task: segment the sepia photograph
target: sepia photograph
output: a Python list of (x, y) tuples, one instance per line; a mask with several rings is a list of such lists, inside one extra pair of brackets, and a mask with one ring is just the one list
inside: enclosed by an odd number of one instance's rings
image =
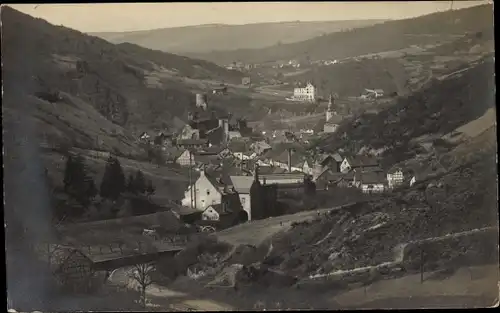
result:
[(494, 17), (493, 1), (417, 1), (72, 3), (1, 4), (1, 50), (4, 216), (7, 312), (133, 311), (138, 312), (489, 308), (498, 306), (500, 281)]

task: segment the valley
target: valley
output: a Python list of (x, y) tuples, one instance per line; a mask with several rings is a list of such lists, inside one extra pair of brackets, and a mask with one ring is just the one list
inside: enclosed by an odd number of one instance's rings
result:
[[(492, 4), (429, 14), (410, 19), (192, 26), (119, 33), (83, 33), (1, 6), (6, 239), (9, 310), (139, 310), (143, 311), (410, 308), (435, 307), (489, 307), (498, 301), (498, 219), (496, 195), (496, 114)], [(28, 288), (32, 298), (23, 297)]]

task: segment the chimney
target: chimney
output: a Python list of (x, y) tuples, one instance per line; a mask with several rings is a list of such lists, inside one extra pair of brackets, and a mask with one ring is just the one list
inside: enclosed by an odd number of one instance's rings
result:
[(259, 166), (260, 165), (256, 164), (254, 172), (254, 181), (259, 181)]
[(291, 172), (292, 170), (291, 171), (292, 166), (291, 161), (291, 150), (289, 147), (288, 152), (288, 171)]

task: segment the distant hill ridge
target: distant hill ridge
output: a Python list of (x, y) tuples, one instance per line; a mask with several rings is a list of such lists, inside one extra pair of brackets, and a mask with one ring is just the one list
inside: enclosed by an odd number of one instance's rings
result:
[(409, 19), (388, 21), (373, 25), (341, 32), (337, 32), (294, 43), (276, 45), (261, 49), (235, 49), (223, 51), (222, 47), (211, 53), (185, 54), (190, 56), (208, 60), (220, 64), (226, 64), (236, 60), (251, 63), (261, 63), (278, 60), (303, 59), (319, 60), (324, 59), (339, 59), (373, 53), (402, 49), (412, 45), (419, 45), (432, 44), (448, 38), (452, 35), (462, 35), (467, 32), (475, 32), (493, 28), (493, 4), (487, 4), (458, 10), (440, 12)]
[(297, 21), (273, 23), (260, 23), (239, 25), (213, 24), (136, 31), (124, 32), (104, 32), (91, 34), (102, 38), (114, 43), (122, 43), (127, 42), (137, 44), (147, 48), (176, 53), (196, 53), (209, 52), (215, 50), (227, 50), (253, 48), (262, 48), (274, 45), (279, 42), (283, 44), (301, 41), (325, 34), (353, 28), (368, 26), (386, 21), (387, 20), (348, 20), (344, 21), (335, 21), (303, 22)]

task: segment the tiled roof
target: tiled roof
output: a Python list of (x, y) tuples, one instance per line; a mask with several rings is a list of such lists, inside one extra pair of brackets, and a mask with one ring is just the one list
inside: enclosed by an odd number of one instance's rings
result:
[(219, 164), (220, 162), (220, 161), (217, 155), (202, 155), (196, 154), (198, 155), (194, 155), (194, 161), (197, 162), (205, 164)]
[(174, 147), (168, 147), (165, 151), (167, 158), (171, 160), (176, 159), (187, 149), (178, 148)]
[(224, 131), (222, 127), (217, 127), (206, 132), (206, 136), (209, 142), (214, 145), (219, 145), (223, 142), (224, 138)]
[(206, 139), (185, 139), (181, 140), (178, 140), (177, 143), (179, 145), (194, 145), (205, 144), (209, 141)]
[(225, 185), (222, 181), (221, 177), (216, 177), (213, 173), (205, 172), (205, 175), (206, 177), (213, 186), (217, 189), (223, 188)]
[(343, 119), (344, 118), (340, 115), (335, 115), (335, 114), (331, 116), (330, 120), (327, 121), (326, 120), (325, 125), (330, 124), (335, 124), (337, 125), (341, 123)]
[(212, 208), (220, 215), (224, 215), (233, 213), (233, 210), (232, 212), (231, 208), (226, 207), (225, 211), (224, 208), (222, 204), (212, 204), (207, 207), (207, 209), (211, 207)]
[(251, 150), (248, 143), (247, 143), (243, 141), (233, 140), (229, 143), (228, 148), (229, 148), (231, 152), (250, 152)]
[(343, 161), (343, 157), (338, 153), (333, 153), (335, 154), (332, 154), (333, 159), (337, 162), (341, 162)]
[(374, 157), (366, 156), (357, 156), (353, 157), (347, 157), (348, 161), (351, 166), (351, 167), (370, 166), (375, 166), (379, 165), (379, 164), (378, 160)]
[(252, 185), (254, 180), (254, 176), (230, 176), (231, 182), (234, 189), (239, 193), (246, 194), (250, 193), (250, 189)]
[(272, 174), (263, 174), (259, 176), (261, 177), (259, 178), (268, 180), (285, 179), (302, 179), (304, 178), (304, 174), (302, 173), (274, 173)]
[(386, 181), (386, 177), (382, 174), (384, 173), (376, 172), (364, 172), (357, 174), (362, 184), (376, 184), (385, 183)]
[(197, 152), (196, 154), (201, 155), (217, 155), (225, 149), (223, 146), (214, 145), (214, 146), (209, 147), (205, 148), (202, 150)]

